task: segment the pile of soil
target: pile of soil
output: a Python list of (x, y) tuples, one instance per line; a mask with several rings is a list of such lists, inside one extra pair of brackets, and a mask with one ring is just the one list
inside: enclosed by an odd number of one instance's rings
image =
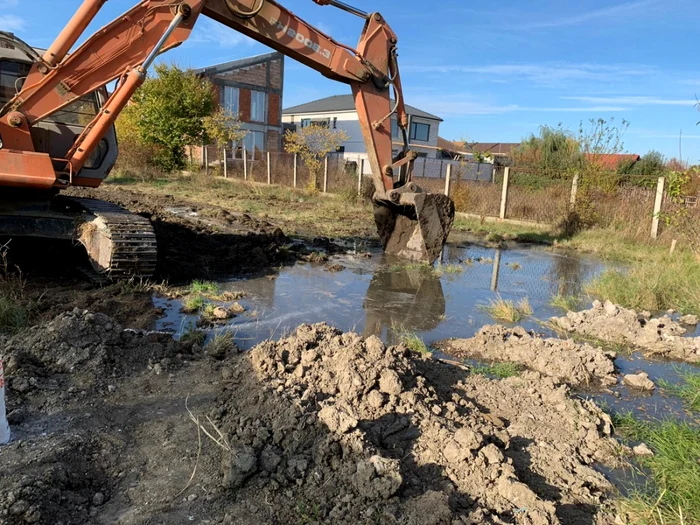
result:
[(236, 273), (254, 271), (294, 261), (308, 255), (319, 248), (301, 243), (293, 243), (278, 226), (243, 213), (236, 213), (217, 206), (200, 204), (164, 195), (152, 195), (108, 186), (97, 189), (71, 188), (66, 195), (105, 200), (117, 204), (132, 212), (151, 219), (158, 242), (157, 277), (175, 284), (197, 279), (212, 279), (231, 276)]
[(521, 327), (508, 328), (499, 325), (483, 326), (474, 337), (467, 339), (452, 339), (439, 342), (433, 345), (445, 353), (456, 357), (518, 363), (555, 379), (560, 382), (575, 385), (591, 385), (596, 384), (611, 385), (617, 383), (614, 364), (615, 354), (587, 344), (579, 344), (573, 341), (542, 337)]
[[(0, 524), (176, 524), (188, 522), (220, 524), (281, 523), (454, 524), (467, 523), (570, 524), (611, 523), (606, 503), (610, 484), (592, 467), (595, 461), (611, 461), (615, 447), (609, 418), (591, 403), (572, 398), (567, 388), (533, 371), (502, 381), (467, 375), (460, 369), (416, 356), (402, 346), (386, 348), (378, 338), (342, 333), (326, 325), (302, 326), (286, 340), (262, 343), (248, 354), (207, 356), (206, 350), (195, 359), (191, 349), (153, 339), (161, 336), (123, 330), (107, 317), (76, 311), (8, 340), (10, 386), (8, 398), (15, 441), (0, 450)], [(18, 392), (13, 385), (29, 375), (30, 391)]]
[(700, 337), (683, 337), (687, 332), (686, 328), (667, 315), (654, 319), (649, 312), (638, 312), (615, 305), (608, 301), (604, 303), (594, 301), (592, 308), (578, 312), (570, 312), (564, 317), (550, 319), (551, 323), (558, 329), (608, 343), (627, 345), (640, 349), (647, 355), (687, 361), (693, 363), (700, 363)]

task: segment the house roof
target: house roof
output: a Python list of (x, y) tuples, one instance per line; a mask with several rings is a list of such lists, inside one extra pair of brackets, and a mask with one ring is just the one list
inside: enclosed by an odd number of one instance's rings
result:
[[(287, 108), (283, 110), (283, 115), (303, 114), (314, 113), (327, 113), (357, 110), (352, 95), (336, 95), (307, 103)], [(444, 119), (406, 104), (406, 110), (409, 115), (429, 119), (436, 120), (442, 122)]]
[(442, 137), (438, 137), (438, 141), (437, 144), (439, 149), (446, 151), (455, 153), (464, 152), (465, 149), (464, 144), (460, 144), (460, 143), (456, 141), (452, 141), (445, 139)]
[(474, 153), (472, 152), (488, 153), (504, 155), (509, 155), (512, 151), (514, 149), (520, 145), (520, 143), (465, 143), (463, 147), (467, 152)]
[(640, 156), (636, 154), (587, 154), (586, 156), (588, 160), (603, 168), (615, 170), (618, 167), (620, 163), (629, 161), (636, 162), (640, 160)]
[(262, 54), (224, 63), (223, 63), (192, 70), (197, 75), (210, 76), (233, 70), (246, 68), (266, 62), (271, 59), (279, 58), (284, 59), (284, 54), (277, 52)]

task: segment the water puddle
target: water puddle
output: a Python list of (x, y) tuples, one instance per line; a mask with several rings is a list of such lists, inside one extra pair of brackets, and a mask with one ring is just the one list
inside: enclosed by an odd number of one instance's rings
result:
[[(445, 338), (473, 336), (481, 326), (496, 323), (482, 308), (492, 300), (500, 298), (518, 301), (527, 297), (534, 312), (519, 323), (526, 328), (553, 336), (540, 322), (564, 312), (548, 304), (554, 295), (582, 295), (585, 283), (606, 269), (606, 264), (592, 257), (578, 254), (560, 253), (538, 247), (504, 250), (464, 244), (447, 245), (436, 272), (390, 260), (379, 251), (370, 252), (370, 257), (349, 252), (330, 261), (337, 271), (329, 271), (329, 266), (308, 263), (284, 268), (274, 275), (221, 282), (221, 291), (246, 292), (246, 297), (240, 301), (248, 311), (215, 330), (232, 330), (240, 347), (247, 349), (268, 338), (278, 338), (291, 332), (302, 323), (326, 322), (345, 331), (355, 331), (365, 336), (377, 335), (389, 343), (395, 343), (403, 330), (415, 333), (428, 344)], [(641, 395), (620, 384), (605, 393), (585, 394), (617, 410), (632, 411), (643, 417), (656, 419), (673, 415), (686, 419), (693, 417), (686, 413), (680, 400), (664, 395), (659, 389), (650, 395)], [(619, 355), (616, 363), (622, 373), (646, 371), (655, 382), (662, 378), (672, 383), (679, 383), (679, 371), (689, 366), (645, 359), (639, 354)], [(166, 311), (156, 328), (181, 334), (197, 322), (197, 315), (182, 315), (180, 301), (155, 298), (156, 305)]]

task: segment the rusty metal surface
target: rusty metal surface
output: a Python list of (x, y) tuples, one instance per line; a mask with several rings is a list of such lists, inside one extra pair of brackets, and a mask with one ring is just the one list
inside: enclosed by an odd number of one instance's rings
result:
[(20, 188), (30, 188), (45, 189), (53, 187), (56, 181), (56, 177), (50, 157), (46, 154), (29, 151), (24, 151), (5, 149), (0, 149), (0, 186)]

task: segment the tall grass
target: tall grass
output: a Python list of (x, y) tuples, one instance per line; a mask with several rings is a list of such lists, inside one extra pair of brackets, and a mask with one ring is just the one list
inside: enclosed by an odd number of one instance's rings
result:
[(580, 305), (581, 301), (579, 297), (572, 295), (565, 295), (557, 294), (551, 298), (550, 303), (551, 306), (565, 310), (568, 312), (571, 311), (576, 311)]
[(28, 312), (25, 306), (25, 282), (21, 273), (10, 268), (8, 260), (8, 252), (9, 248), (6, 243), (5, 245), (0, 245), (0, 333), (6, 333), (11, 334), (16, 332), (27, 326), (28, 320)]
[(691, 252), (680, 252), (662, 257), (650, 257), (632, 265), (629, 270), (609, 270), (588, 285), (587, 292), (592, 295), (603, 300), (609, 300), (622, 306), (639, 310), (659, 311), (673, 308), (685, 313), (700, 313), (700, 263)]
[(517, 376), (522, 369), (520, 364), (508, 362), (495, 362), (490, 364), (480, 363), (469, 367), (472, 374), (501, 379)]
[(492, 299), (488, 304), (480, 307), (485, 311), (494, 319), (510, 323), (518, 323), (522, 318), (533, 314), (533, 309), (529, 302), (528, 298), (524, 298), (516, 304), (512, 301), (503, 299), (499, 297), (498, 299)]
[(685, 371), (680, 374), (682, 381), (680, 384), (671, 384), (663, 379), (659, 381), (659, 385), (667, 392), (684, 400), (687, 405), (691, 410), (700, 411), (700, 372)]
[(641, 456), (638, 462), (651, 473), (651, 484), (641, 488), (639, 492), (621, 501), (621, 508), (631, 519), (630, 523), (661, 525), (700, 523), (700, 429), (687, 423), (669, 420), (653, 423), (647, 423), (636, 420), (629, 414), (617, 415), (614, 419), (617, 432), (629, 439), (644, 442), (652, 448), (654, 456)]

